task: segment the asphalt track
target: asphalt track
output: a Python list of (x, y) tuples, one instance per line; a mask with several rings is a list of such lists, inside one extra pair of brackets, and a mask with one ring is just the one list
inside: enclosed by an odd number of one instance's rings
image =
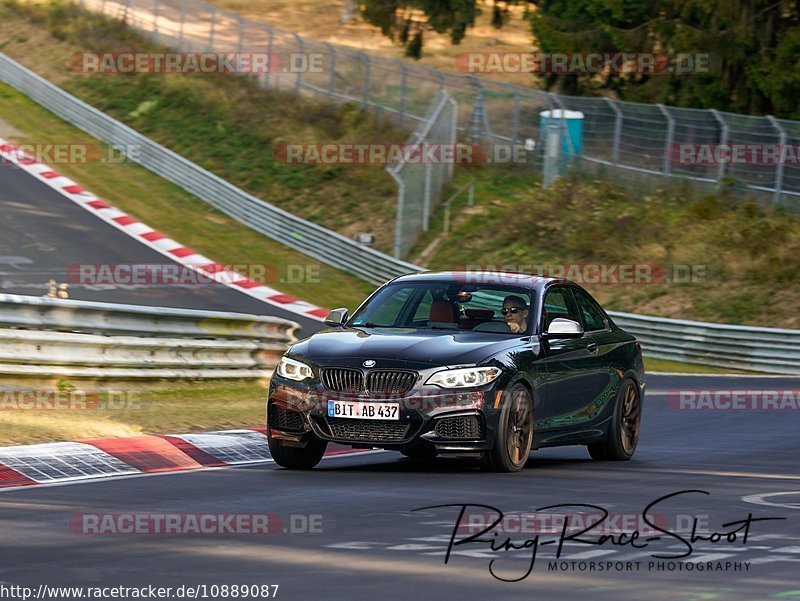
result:
[[(633, 461), (626, 463), (594, 463), (580, 446), (534, 452), (522, 473), (509, 475), (483, 472), (465, 460), (418, 461), (383, 452), (328, 458), (311, 472), (289, 472), (269, 463), (255, 467), (206, 470), (55, 486), (31, 487), (0, 493), (0, 582), (37, 587), (41, 584), (99, 586), (277, 584), (282, 599), (652, 599), (795, 599), (798, 595), (800, 552), (800, 478), (797, 468), (798, 411), (762, 412), (679, 411), (667, 404), (665, 391), (688, 388), (800, 388), (798, 379), (740, 379), (651, 376), (640, 446)], [(437, 504), (486, 504), (509, 514), (561, 503), (585, 503), (604, 507), (613, 516), (637, 516), (656, 498), (687, 489), (705, 490), (667, 500), (652, 510), (656, 523), (688, 538), (689, 515), (699, 517), (701, 532), (730, 532), (722, 524), (752, 517), (783, 517), (787, 520), (753, 522), (747, 544), (697, 542), (687, 563), (740, 562), (742, 571), (669, 571), (670, 563), (650, 555), (682, 553), (687, 547), (669, 535), (640, 550), (628, 546), (567, 544), (560, 560), (588, 564), (550, 571), (556, 545), (542, 546), (531, 576), (515, 583), (497, 581), (488, 571), (491, 559), (500, 577), (517, 578), (526, 572), (531, 550), (492, 553), (486, 544), (457, 545), (446, 566), (443, 559), (459, 509), (412, 510)], [(69, 527), (78, 513), (276, 514), (280, 531), (270, 535), (84, 534)], [(521, 545), (535, 534), (511, 521), (505, 534)], [(631, 570), (589, 571), (588, 562), (630, 562)], [(320, 532), (303, 532), (305, 518), (321, 523)], [(542, 534), (541, 540), (557, 538), (557, 534)]]
[[(521, 474), (484, 473), (469, 461), (449, 460), (417, 461), (382, 452), (328, 458), (312, 472), (290, 472), (269, 463), (253, 467), (215, 469), (10, 490), (0, 494), (0, 585), (120, 586), (279, 585), (278, 599), (626, 599), (800, 599), (800, 479), (798, 463), (800, 411), (679, 410), (668, 404), (669, 391), (688, 389), (800, 389), (800, 379), (650, 376), (639, 450), (629, 463), (596, 463), (579, 447), (536, 451)], [(541, 533), (537, 562), (530, 576), (517, 582), (504, 582), (490, 575), (490, 561), (496, 575), (510, 580), (524, 575), (530, 562), (531, 548), (495, 553), (485, 544), (456, 545), (446, 566), (444, 559), (459, 509), (453, 507), (413, 511), (431, 505), (485, 504), (511, 515), (559, 503), (593, 504), (607, 509), (613, 517), (636, 518), (652, 500), (688, 489), (703, 490), (666, 500), (651, 511), (660, 525), (687, 538), (686, 525), (697, 516), (701, 534), (732, 531), (721, 525), (747, 518), (783, 517), (782, 521), (753, 522), (747, 543), (697, 541), (683, 562), (651, 557), (684, 553), (687, 547), (670, 534), (639, 549), (627, 545), (566, 543), (556, 570), (551, 570), (558, 533)], [(0, 199), (5, 235), (0, 238), (0, 255), (26, 258), (5, 261), (3, 292), (42, 294), (42, 281), (63, 278), (67, 264), (78, 262), (161, 262), (165, 259), (81, 210), (18, 170), (0, 167)], [(269, 535), (230, 534), (85, 534), (70, 527), (79, 514), (95, 513), (272, 514), (279, 530)], [(254, 312), (301, 320), (220, 285), (191, 289), (72, 289), (72, 298)], [(499, 539), (509, 537), (519, 546), (536, 535), (534, 529), (513, 522)], [(709, 565), (722, 571), (686, 571), (686, 564)], [(318, 521), (318, 532), (303, 532), (305, 520)], [(580, 508), (561, 508), (574, 518)], [(311, 333), (318, 322), (309, 322), (305, 334)]]
[[(21, 170), (0, 160), (0, 212), (3, 232), (0, 236), (0, 292), (6, 293), (42, 296), (48, 291), (47, 282), (52, 279), (59, 283), (67, 282), (69, 266), (83, 263), (110, 264), (128, 263), (160, 265), (172, 262), (163, 255), (149, 248), (104, 222)], [(94, 285), (68, 284), (69, 297), (73, 299), (211, 310), (232, 311), (275, 316), (295, 321), (301, 325), (300, 338), (309, 335), (320, 328), (320, 322), (268, 305), (242, 293), (215, 282), (199, 285), (169, 286), (159, 284), (133, 286), (104, 284)]]

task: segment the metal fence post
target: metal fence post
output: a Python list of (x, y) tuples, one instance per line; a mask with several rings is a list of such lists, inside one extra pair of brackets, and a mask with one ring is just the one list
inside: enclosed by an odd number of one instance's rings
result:
[[(570, 151), (570, 157), (576, 156), (572, 138), (569, 132), (566, 120), (566, 114), (567, 110), (565, 106), (562, 102), (558, 94), (553, 94), (552, 98), (560, 111), (560, 117), (559, 122), (561, 142), (560, 147), (563, 151), (564, 139)], [(572, 161), (572, 157), (568, 160)]]
[(393, 251), (393, 256), (398, 259), (401, 257), (402, 245), (402, 233), (403, 213), (405, 197), (405, 184), (402, 178), (397, 174), (393, 168), (387, 166), (387, 170), (398, 186), (398, 197), (396, 213), (396, 223), (394, 244)]
[(241, 16), (236, 15), (239, 36), (237, 46), (237, 53), (241, 54), (243, 51), (244, 40), (245, 30), (245, 23)]
[[(454, 150), (457, 143), (458, 129), (458, 103), (450, 95), (445, 92), (447, 101), (451, 106), (452, 115), (450, 124), (451, 130), (449, 138), (449, 142)], [(448, 166), (447, 176), (449, 180), (452, 182), (454, 175), (454, 169), (455, 165), (453, 160)]]
[(213, 45), (215, 33), (216, 19), (217, 11), (212, 5), (211, 9), (212, 13), (209, 36), (207, 47), (209, 51), (213, 50)]
[[(512, 84), (507, 84), (514, 96), (514, 112), (512, 118), (512, 122), (511, 143), (512, 147), (516, 144), (518, 135), (520, 114), (520, 97), (516, 89)], [(512, 155), (513, 153), (513, 147), (512, 150)]]
[[(431, 209), (431, 173), (432, 167), (429, 161), (425, 165), (425, 173), (423, 211), (423, 222), (422, 226), (423, 232), (427, 232), (429, 228), (429, 220)], [(424, 156), (424, 148), (420, 153)], [(420, 145), (425, 142), (420, 141)]]
[[(295, 93), (299, 95), (302, 83), (302, 69), (298, 68), (295, 83)], [(304, 54), (304, 50), (305, 48), (303, 38), (294, 32), (293, 35), (298, 44), (299, 50), (300, 55)], [(294, 68), (295, 64), (291, 64), (290, 68)]]
[(470, 140), (473, 144), (480, 144), (483, 136), (484, 110), (483, 91), (483, 87), (479, 79), (473, 75), (469, 75), (470, 80), (476, 90), (473, 105), (473, 110), (471, 115), (469, 124)]
[(780, 124), (771, 114), (766, 116), (770, 123), (779, 133), (779, 151), (778, 162), (776, 166), (774, 189), (774, 203), (779, 204), (781, 200), (784, 174), (784, 167), (783, 154), (787, 137), (785, 129)]
[(663, 164), (663, 174), (666, 176), (670, 176), (671, 172), (671, 152), (674, 134), (674, 120), (665, 106), (659, 103), (657, 106), (667, 120), (667, 137), (665, 143), (665, 154)]
[(328, 49), (331, 57), (329, 66), (330, 72), (328, 86), (328, 95), (330, 98), (333, 94), (335, 89), (335, 81), (337, 62), (337, 58), (335, 48), (331, 44), (327, 42), (323, 42)]
[(185, 13), (185, 0), (180, 0), (180, 21), (179, 40), (178, 44), (181, 49), (183, 48), (184, 40)]
[(365, 64), (365, 72), (363, 88), (363, 93), (361, 105), (362, 110), (366, 109), (368, 105), (371, 81), (371, 61), (369, 57), (366, 53), (362, 52), (360, 54)]
[(407, 93), (407, 85), (408, 67), (401, 61), (396, 61), (401, 70), (401, 78), (400, 95), (398, 113), (401, 123), (405, 116), (405, 108)]
[[(711, 113), (720, 125), (721, 130), (720, 135), (720, 146), (725, 146), (728, 144), (729, 128), (727, 124), (719, 112), (715, 109), (710, 109)], [(720, 161), (720, 164), (718, 168), (717, 181), (718, 186), (721, 184), (725, 174), (725, 169), (726, 165), (724, 161)]]
[(612, 162), (615, 167), (618, 165), (621, 134), (622, 130), (622, 113), (618, 106), (610, 98), (605, 98), (606, 101), (615, 113), (615, 122), (612, 147)]
[(268, 33), (268, 49), (267, 53), (268, 57), (268, 63), (270, 66), (265, 77), (265, 88), (268, 89), (271, 83), (271, 76), (272, 66), (274, 65), (273, 54), (273, 39), (274, 37), (272, 28), (266, 25)]
[[(556, 94), (549, 93), (548, 97), (550, 104), (549, 116), (545, 130), (545, 138), (543, 162), (543, 177), (542, 186), (546, 188), (553, 184), (560, 175), (562, 170), (563, 134), (565, 123), (564, 107)], [(560, 116), (558, 125), (555, 123), (556, 115), (556, 111)]]
[(159, 0), (154, 0), (153, 9), (153, 39), (155, 44), (159, 44), (158, 17), (159, 19)]

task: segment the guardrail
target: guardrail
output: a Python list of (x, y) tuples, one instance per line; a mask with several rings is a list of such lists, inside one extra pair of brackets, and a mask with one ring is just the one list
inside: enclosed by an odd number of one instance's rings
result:
[[(141, 164), (158, 175), (176, 184), (260, 233), (334, 267), (350, 272), (376, 285), (398, 275), (423, 271), (423, 267), (399, 260), (359, 244), (325, 228), (301, 219), (250, 195), (81, 101), (0, 53), (0, 80), (12, 86), (55, 114), (105, 142), (123, 149), (128, 145), (141, 146)], [(619, 324), (639, 337), (646, 354), (651, 357), (754, 371), (800, 375), (800, 331), (726, 325), (668, 319), (624, 313), (610, 313)]]
[(71, 95), (0, 52), (0, 80), (13, 87), (56, 115), (124, 153), (125, 149), (134, 148), (138, 151), (128, 158), (170, 182), (189, 192), (257, 232), (333, 267), (356, 275), (373, 284), (378, 284), (402, 274), (421, 271), (422, 268), (374, 250), (318, 225), (302, 219), (253, 196)]
[(243, 314), (115, 304), (0, 294), (0, 375), (55, 377), (61, 376), (136, 379), (161, 378), (258, 378), (268, 376), (287, 347), (296, 340), (297, 323), (274, 317)]
[(608, 312), (615, 323), (636, 336), (642, 346), (644, 354), (648, 357), (751, 371), (792, 375), (800, 375), (800, 330), (755, 327), (680, 320), (618, 312)]

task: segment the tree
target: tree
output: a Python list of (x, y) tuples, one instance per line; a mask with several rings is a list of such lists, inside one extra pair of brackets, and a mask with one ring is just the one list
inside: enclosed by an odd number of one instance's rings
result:
[[(543, 53), (652, 53), (674, 57), (681, 54), (691, 59), (707, 54), (711, 59), (708, 73), (676, 70), (662, 73), (557, 74), (545, 73), (537, 75), (546, 89), (581, 95), (613, 94), (624, 100), (723, 110), (800, 119), (800, 60), (800, 0), (529, 0), (527, 13), (533, 38), (532, 50)], [(422, 55), (423, 30), (449, 32), (453, 43), (458, 45), (480, 12), (479, 0), (359, 0), (364, 18), (404, 46), (408, 55), (418, 58)], [(496, 27), (502, 27), (509, 19), (508, 5), (520, 0), (493, 0), (491, 22)]]
[(800, 2), (784, 0), (621, 0), (541, 0), (531, 17), (531, 27), (535, 40), (542, 52), (647, 52), (694, 56), (709, 53), (711, 60), (709, 73), (671, 73), (648, 75), (627, 74), (602, 77), (587, 75), (541, 75), (545, 87), (573, 94), (588, 94), (613, 91), (622, 99), (703, 108), (714, 108), (738, 112), (800, 117), (800, 111), (796, 99), (800, 93), (800, 68), (796, 59), (800, 43)]
[[(459, 44), (466, 34), (468, 28), (474, 25), (476, 17), (481, 13), (476, 0), (360, 0), (362, 15), (366, 21), (381, 28), (382, 33), (406, 47), (406, 55), (420, 58), (422, 54), (423, 33), (426, 29), (442, 33), (449, 33), (452, 44)], [(504, 2), (495, 2), (495, 6), (502, 6), (498, 10), (498, 23), (502, 24), (502, 17), (507, 14), (507, 9), (503, 11)]]

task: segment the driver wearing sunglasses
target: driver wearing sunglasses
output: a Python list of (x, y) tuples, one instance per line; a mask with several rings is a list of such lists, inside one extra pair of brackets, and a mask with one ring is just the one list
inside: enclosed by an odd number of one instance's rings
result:
[(501, 311), (507, 325), (513, 333), (523, 333), (528, 329), (527, 320), (529, 311), (525, 302), (521, 297), (514, 295), (510, 295), (505, 298), (503, 302), (503, 307)]

